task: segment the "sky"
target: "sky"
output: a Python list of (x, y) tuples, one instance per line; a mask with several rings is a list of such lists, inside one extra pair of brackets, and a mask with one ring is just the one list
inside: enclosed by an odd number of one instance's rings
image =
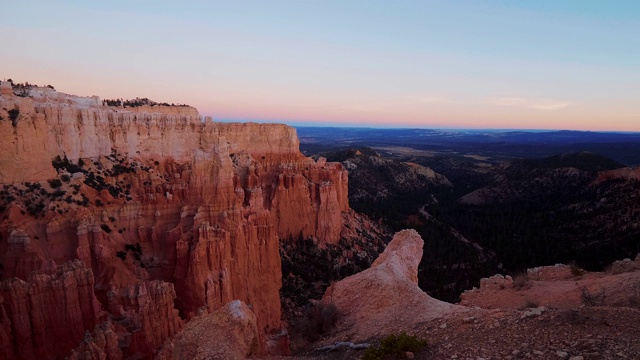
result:
[(146, 0), (112, 1), (0, 0), (0, 79), (54, 85), (58, 91), (85, 96), (97, 95), (103, 98), (123, 98), (146, 97), (159, 102), (184, 103), (194, 106), (203, 114), (221, 120), (276, 122), (305, 125), (442, 128), (563, 129), (620, 131), (640, 131), (640, 1), (543, 0), (529, 1), (446, 1), (364, 0), (156, 1)]

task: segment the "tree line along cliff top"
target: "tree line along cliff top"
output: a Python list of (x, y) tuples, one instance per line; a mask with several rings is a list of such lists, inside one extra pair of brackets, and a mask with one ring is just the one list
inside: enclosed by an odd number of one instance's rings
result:
[[(125, 99), (121, 98), (113, 99), (106, 99), (102, 100), (102, 105), (113, 107), (132, 108), (144, 106), (189, 107), (191, 105), (183, 104), (179, 104), (163, 102), (157, 102), (145, 97), (137, 97), (132, 99)], [(29, 97), (34, 89), (50, 89), (55, 92), (55, 87), (51, 85), (41, 86), (27, 82), (21, 83), (14, 82), (12, 79), (7, 79), (6, 81), (2, 81), (2, 87), (7, 89), (3, 91), (3, 95), (7, 95), (11, 93), (16, 96), (23, 97)]]

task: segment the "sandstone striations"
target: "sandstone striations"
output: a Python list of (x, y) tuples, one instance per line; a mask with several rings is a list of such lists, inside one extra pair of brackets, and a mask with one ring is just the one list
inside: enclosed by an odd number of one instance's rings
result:
[[(283, 125), (217, 123), (201, 117), (194, 108), (183, 106), (153, 106), (125, 107), (104, 106), (97, 97), (83, 98), (60, 93), (48, 88), (31, 88), (27, 97), (13, 96), (4, 82), (0, 103), (0, 275), (4, 280), (0, 335), (21, 346), (1, 348), (7, 355), (30, 360), (51, 351), (62, 356), (75, 348), (77, 358), (112, 353), (111, 331), (119, 335), (118, 349), (123, 357), (151, 357), (165, 341), (173, 336), (203, 307), (211, 313), (236, 298), (249, 304), (256, 317), (260, 351), (265, 350), (267, 334), (281, 328), (279, 292), (281, 285), (279, 242), (300, 236), (316, 238), (321, 243), (336, 243), (340, 238), (344, 222), (343, 213), (348, 212), (347, 173), (340, 164), (306, 158), (300, 153), (296, 129)], [(75, 290), (70, 286), (53, 293), (54, 301), (33, 305), (34, 314), (46, 305), (51, 313), (82, 310), (78, 325), (70, 324), (73, 334), (58, 342), (25, 323), (19, 299), (30, 277), (53, 277), (70, 262), (92, 277), (77, 306), (67, 306)], [(86, 331), (93, 331), (92, 340), (77, 348)], [(105, 328), (94, 328), (105, 318)]]

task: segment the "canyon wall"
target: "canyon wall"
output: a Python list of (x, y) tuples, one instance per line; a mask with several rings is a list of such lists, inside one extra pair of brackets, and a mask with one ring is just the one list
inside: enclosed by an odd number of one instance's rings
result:
[(5, 336), (8, 340), (0, 350), (4, 358), (46, 358), (74, 347), (85, 333), (85, 329), (91, 329), (97, 325), (101, 316), (100, 305), (93, 291), (94, 280), (92, 272), (84, 267), (81, 261), (77, 260), (57, 269), (56, 273), (50, 275), (33, 272), (27, 282), (17, 278), (8, 279), (0, 283), (0, 295), (3, 317), (2, 326), (11, 329)]
[[(41, 348), (49, 356), (67, 356), (75, 347), (74, 357), (114, 353), (114, 332), (117, 336), (121, 356), (151, 357), (164, 343), (181, 329), (186, 321), (202, 311), (213, 312), (232, 300), (242, 300), (255, 312), (262, 351), (270, 333), (279, 333), (281, 270), (278, 242), (302, 236), (328, 243), (338, 242), (343, 223), (342, 213), (348, 210), (347, 173), (340, 164), (307, 158), (301, 154), (295, 129), (284, 125), (220, 123), (202, 119), (194, 108), (183, 106), (143, 106), (132, 108), (103, 106), (98, 97), (85, 98), (59, 93), (47, 88), (32, 88), (28, 97), (16, 97), (3, 82), (0, 103), (0, 276), (0, 337), (20, 346), (0, 349), (6, 356), (24, 359), (42, 358)], [(62, 343), (42, 336), (39, 329), (25, 327), (30, 312), (45, 310), (56, 313), (71, 308), (82, 310)], [(69, 296), (78, 291), (72, 286), (57, 287), (57, 279), (71, 267), (88, 274), (78, 307)], [(18, 291), (35, 283), (51, 283), (53, 301), (41, 303)], [(37, 322), (46, 328), (60, 326), (58, 318), (43, 318)], [(32, 274), (49, 279), (35, 281)]]

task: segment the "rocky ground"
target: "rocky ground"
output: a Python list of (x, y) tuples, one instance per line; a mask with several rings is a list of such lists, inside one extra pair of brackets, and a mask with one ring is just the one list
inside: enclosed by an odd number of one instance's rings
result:
[(493, 310), (480, 315), (454, 319), (443, 319), (423, 328), (415, 329), (415, 334), (429, 340), (431, 344), (429, 351), (416, 357), (426, 359), (550, 359), (636, 359), (640, 357), (640, 345), (637, 340), (640, 333), (640, 325), (637, 321), (640, 309), (603, 307), (580, 307), (575, 309)]
[[(429, 323), (416, 325), (406, 331), (427, 340), (430, 344), (426, 350), (415, 354), (415, 359), (505, 359), (636, 359), (640, 358), (640, 345), (637, 340), (640, 333), (640, 325), (637, 320), (640, 315), (640, 309), (604, 307), (583, 307), (575, 309), (546, 309), (536, 316), (534, 311), (521, 310), (495, 310), (479, 313), (474, 316), (440, 319)], [(359, 359), (362, 355), (362, 350), (338, 350), (331, 352), (308, 351), (287, 359)], [(524, 315), (534, 313), (529, 317)]]
[[(321, 346), (341, 341), (374, 344), (386, 334), (398, 333), (398, 318), (406, 325), (400, 330), (427, 340), (430, 346), (412, 356), (416, 359), (571, 359), (575, 360), (602, 359), (640, 359), (640, 305), (638, 294), (640, 286), (640, 256), (634, 261), (628, 260), (614, 263), (605, 273), (586, 273), (574, 267), (561, 265), (531, 269), (525, 279), (496, 276), (483, 280), (480, 288), (464, 293), (461, 304), (449, 306), (417, 307), (412, 302), (415, 297), (411, 293), (399, 294), (397, 290), (392, 304), (379, 304), (380, 296), (390, 295), (383, 289), (373, 289), (372, 302), (378, 305), (380, 310), (371, 316), (379, 320), (375, 325), (361, 317), (361, 312), (346, 307), (346, 320), (338, 322), (337, 327), (321, 341), (299, 350), (293, 359), (358, 359), (362, 357), (363, 350), (337, 350), (330, 352), (313, 350)], [(400, 301), (411, 306), (398, 306)], [(353, 307), (362, 308), (356, 301)], [(368, 277), (354, 280), (367, 281)]]

